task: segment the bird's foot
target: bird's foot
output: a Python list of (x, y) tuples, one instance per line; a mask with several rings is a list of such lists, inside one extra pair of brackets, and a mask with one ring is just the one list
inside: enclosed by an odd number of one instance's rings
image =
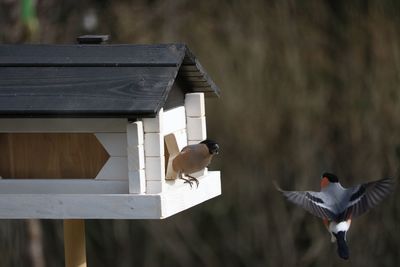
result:
[(198, 179), (190, 175), (186, 175), (189, 179), (190, 182), (193, 182), (193, 180), (196, 184), (196, 188), (198, 188), (199, 184), (199, 183)]
[(182, 177), (178, 177), (183, 180), (184, 180), (184, 183), (188, 183), (192, 189), (193, 180), (192, 182), (190, 178), (188, 179), (184, 178), (181, 176)]

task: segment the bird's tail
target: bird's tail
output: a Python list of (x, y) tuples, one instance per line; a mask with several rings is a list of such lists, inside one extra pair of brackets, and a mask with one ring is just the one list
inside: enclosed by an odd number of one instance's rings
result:
[(335, 235), (337, 242), (338, 248), (337, 250), (338, 254), (341, 258), (346, 260), (349, 259), (349, 251), (345, 238), (345, 233), (344, 231), (340, 231)]

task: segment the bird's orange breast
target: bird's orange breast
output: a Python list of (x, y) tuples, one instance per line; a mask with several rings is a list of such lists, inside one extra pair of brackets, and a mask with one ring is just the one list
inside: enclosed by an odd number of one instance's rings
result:
[(323, 188), (329, 185), (330, 182), (329, 182), (328, 178), (324, 177), (321, 179), (321, 188)]

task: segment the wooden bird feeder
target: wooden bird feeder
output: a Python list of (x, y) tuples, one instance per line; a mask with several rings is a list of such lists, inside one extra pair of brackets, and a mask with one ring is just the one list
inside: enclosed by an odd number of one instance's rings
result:
[(194, 144), (206, 139), (206, 118), (203, 97), (219, 95), (219, 91), (187, 46), (182, 44), (143, 45), (78, 44), (74, 45), (0, 45), (0, 177), (0, 219), (17, 219), (35, 218), (50, 219), (163, 219), (221, 194), (220, 172), (203, 170), (195, 175), (200, 183), (198, 189), (178, 179), (171, 166), (171, 161), (186, 144)]

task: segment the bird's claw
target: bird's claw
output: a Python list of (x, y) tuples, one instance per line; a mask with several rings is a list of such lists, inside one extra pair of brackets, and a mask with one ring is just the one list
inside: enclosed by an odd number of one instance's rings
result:
[(185, 175), (189, 178), (186, 178), (180, 177), (180, 179), (184, 180), (184, 183), (188, 183), (192, 189), (193, 186), (193, 182), (197, 183), (196, 184), (196, 189), (197, 187), (198, 189), (199, 183), (198, 179), (192, 176), (189, 175)]
[(190, 175), (186, 175), (189, 177), (189, 180), (192, 184), (193, 180), (196, 184), (196, 188), (198, 188), (199, 184), (199, 183), (198, 179)]

